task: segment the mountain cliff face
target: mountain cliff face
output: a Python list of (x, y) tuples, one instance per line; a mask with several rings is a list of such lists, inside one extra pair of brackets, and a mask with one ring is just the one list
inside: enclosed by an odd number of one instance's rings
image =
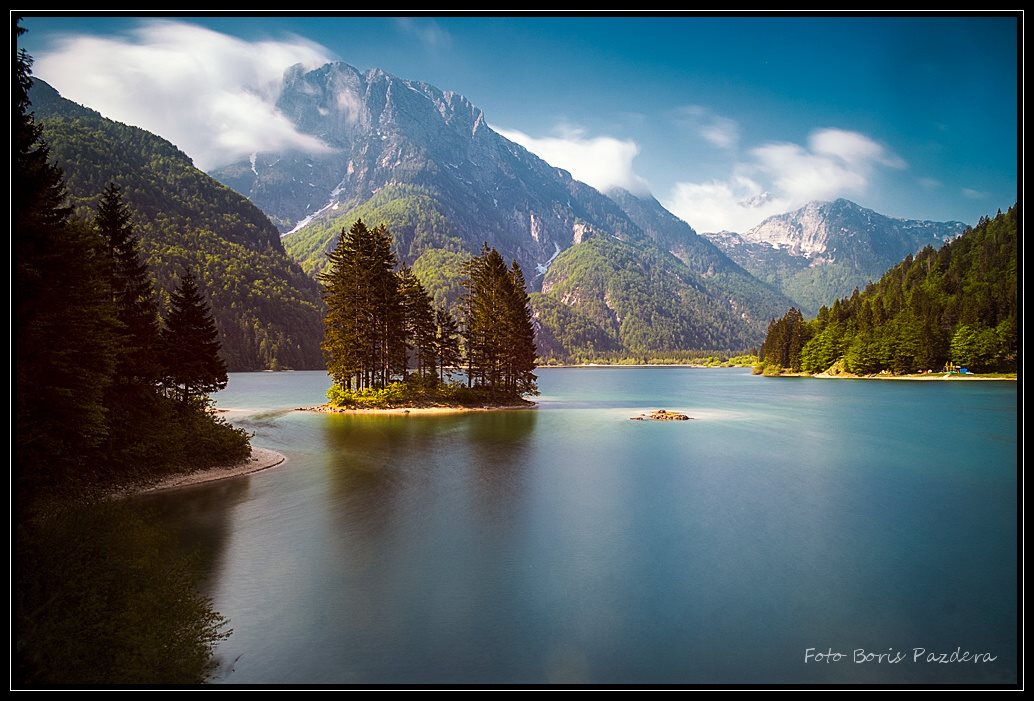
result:
[(324, 367), (319, 345), (322, 335), (319, 288), (284, 252), (277, 230), (252, 203), (195, 168), (189, 158), (169, 142), (143, 130), (106, 119), (98, 113), (61, 97), (50, 85), (36, 79), (30, 92), (31, 106), (43, 128), (53, 161), (63, 170), (71, 203), (78, 215), (91, 220), (104, 187), (112, 181), (121, 187), (124, 200), (133, 208), (136, 229), (163, 306), (185, 268), (195, 271), (211, 306), (220, 334), (223, 355), (231, 371), (287, 368), (312, 369)]
[(871, 280), (876, 280), (895, 263), (929, 245), (937, 247), (966, 230), (967, 226), (960, 222), (935, 222), (891, 218), (843, 199), (830, 202), (812, 202), (795, 211), (770, 217), (745, 233), (722, 232), (705, 235), (731, 258), (758, 278), (776, 287), (798, 304), (806, 314), (815, 314), (820, 306), (831, 304), (834, 299), (849, 296), (855, 287), (862, 288)]
[[(598, 229), (627, 240), (643, 236), (612, 201), (497, 134), (487, 125), (483, 113), (462, 96), (423, 83), (399, 79), (376, 69), (364, 72), (342, 63), (334, 63), (306, 73), (299, 66), (288, 70), (278, 107), (302, 131), (316, 136), (328, 146), (326, 154), (258, 153), (251, 158), (213, 172), (214, 176), (253, 200), (284, 232), (301, 232), (309, 251), (301, 251), (287, 241), (303, 264), (312, 256), (318, 258), (357, 207), (392, 209), (386, 222), (400, 240), (399, 254), (410, 263), (427, 247), (477, 249), (486, 241), (530, 271), (545, 263), (560, 249), (570, 247)], [(423, 197), (421, 215), (414, 218), (409, 205)], [(305, 236), (306, 226), (322, 226), (322, 236)]]
[[(394, 234), (400, 259), (411, 264), (426, 254), (477, 253), (485, 241), (521, 263), (532, 290), (541, 290), (536, 307), (550, 353), (563, 356), (584, 345), (559, 327), (591, 307), (594, 322), (613, 326), (585, 348), (664, 350), (682, 348), (744, 348), (762, 339), (768, 320), (782, 313), (790, 301), (757, 280), (654, 200), (619, 191), (613, 200), (491, 130), (482, 111), (458, 94), (374, 70), (362, 72), (341, 62), (305, 72), (299, 67), (288, 69), (278, 107), (301, 131), (319, 138), (328, 147), (324, 153), (262, 153), (212, 172), (215, 177), (249, 197), (285, 232), (284, 246), (310, 275), (322, 269), (340, 231), (361, 217), (370, 225), (385, 223)], [(635, 313), (604, 316), (600, 310), (632, 290), (641, 307), (664, 310), (668, 330), (651, 337), (648, 318), (634, 333), (624, 326), (640, 326)], [(564, 274), (564, 285), (548, 275), (555, 264), (570, 269), (574, 260), (577, 274)], [(650, 283), (664, 270), (678, 291)], [(589, 260), (596, 269), (584, 274)], [(595, 330), (578, 338), (598, 337)]]

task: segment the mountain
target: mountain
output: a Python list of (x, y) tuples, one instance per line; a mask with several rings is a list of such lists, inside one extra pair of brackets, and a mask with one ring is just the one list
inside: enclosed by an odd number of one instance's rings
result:
[(373, 224), (385, 221), (395, 234), (401, 259), (411, 263), (427, 247), (477, 252), (485, 240), (530, 271), (597, 229), (625, 239), (643, 236), (612, 201), (497, 134), (487, 124), (484, 114), (462, 96), (424, 83), (400, 79), (376, 69), (364, 73), (344, 63), (332, 63), (306, 73), (298, 66), (287, 71), (277, 107), (303, 132), (319, 137), (330, 149), (324, 154), (262, 153), (212, 172), (213, 176), (250, 198), (284, 231), (294, 231), (286, 240), (289, 251), (310, 270), (322, 266), (322, 255), (329, 241), (360, 214)]
[(652, 196), (636, 196), (626, 190), (619, 188), (608, 192), (608, 196), (617, 203), (636, 225), (660, 248), (669, 252), (693, 272), (701, 285), (714, 297), (725, 297), (732, 308), (762, 321), (772, 318), (784, 311), (789, 299), (768, 285), (761, 282), (728, 256), (710, 240), (698, 234), (690, 225), (667, 210)]
[(872, 374), (886, 370), (896, 373), (940, 371), (947, 361), (978, 371), (1016, 371), (1018, 356), (1017, 336), (1018, 324), (1018, 219), (1016, 206), (992, 219), (982, 218), (977, 226), (936, 250), (930, 245), (891, 268), (877, 282), (822, 309), (813, 321), (805, 321), (796, 309), (771, 324), (759, 356), (768, 373), (784, 368), (814, 372), (845, 370), (856, 374)]
[(819, 307), (865, 286), (907, 255), (916, 253), (927, 245), (940, 245), (962, 233), (967, 227), (964, 223), (923, 221), (891, 218), (843, 199), (830, 202), (812, 202), (795, 211), (767, 218), (757, 226), (744, 233), (721, 232), (705, 235), (726, 254), (755, 276), (779, 289), (807, 314), (815, 314)]
[[(250, 198), (283, 230), (286, 250), (310, 273), (319, 272), (340, 231), (360, 217), (370, 225), (385, 223), (395, 236), (401, 261), (429, 271), (423, 256), (455, 262), (465, 254), (477, 253), (485, 241), (522, 265), (535, 295), (544, 352), (562, 355), (594, 346), (574, 342), (564, 329), (550, 327), (574, 316), (590, 314), (586, 324), (604, 324), (581, 338), (598, 335), (599, 345), (657, 350), (685, 347), (671, 344), (706, 343), (708, 348), (744, 348), (762, 339), (766, 321), (784, 310), (789, 300), (765, 286), (652, 199), (619, 192), (617, 202), (492, 131), (482, 111), (460, 95), (423, 83), (400, 79), (377, 69), (363, 72), (340, 62), (306, 72), (299, 66), (287, 70), (278, 107), (300, 131), (316, 136), (327, 145), (326, 153), (260, 153), (213, 171), (212, 175)], [(614, 301), (633, 288), (640, 290), (646, 308), (663, 309), (673, 326), (645, 344), (643, 333), (628, 330), (637, 324), (637, 313), (603, 316), (607, 293)], [(420, 278), (439, 299), (451, 299), (456, 281), (439, 274), (434, 285)], [(594, 260), (593, 280), (569, 272)], [(675, 287), (653, 287), (655, 276), (663, 275)]]
[(78, 215), (92, 220), (103, 188), (111, 181), (121, 186), (124, 201), (133, 208), (141, 246), (158, 287), (163, 312), (183, 270), (194, 269), (211, 304), (227, 365), (232, 371), (286, 368), (304, 369), (324, 367), (319, 347), (322, 334), (320, 290), (313, 279), (287, 258), (277, 230), (251, 202), (194, 167), (191, 160), (170, 143), (146, 131), (106, 119), (98, 113), (61, 97), (49, 84), (35, 78), (30, 94), (34, 113), (41, 124), (54, 162), (63, 170), (71, 204)]

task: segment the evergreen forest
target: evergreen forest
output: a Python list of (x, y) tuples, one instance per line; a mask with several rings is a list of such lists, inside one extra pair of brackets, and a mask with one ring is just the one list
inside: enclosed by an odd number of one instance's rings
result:
[(812, 373), (831, 371), (867, 375), (883, 372), (902, 374), (941, 371), (961, 367), (973, 372), (1015, 372), (1017, 367), (1018, 291), (1017, 262), (1017, 209), (1015, 205), (1006, 212), (981, 219), (975, 227), (937, 250), (929, 246), (890, 269), (878, 282), (822, 308), (814, 320), (805, 320), (799, 309), (791, 308), (783, 318), (772, 321), (760, 351), (757, 372), (777, 373), (785, 371)]

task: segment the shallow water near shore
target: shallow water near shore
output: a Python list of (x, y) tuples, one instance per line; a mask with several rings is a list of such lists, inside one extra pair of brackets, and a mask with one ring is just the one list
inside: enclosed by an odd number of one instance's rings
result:
[[(602, 368), (541, 369), (536, 409), (437, 415), (330, 415), (292, 410), (321, 403), (329, 380), (318, 372), (234, 374), (216, 399), (230, 421), (255, 433), (254, 444), (284, 453), (289, 461), (277, 470), (135, 499), (199, 550), (204, 586), (235, 632), (217, 649), (221, 665), (212, 681), (232, 683), (482, 683), (501, 682), (694, 683), (1008, 682), (1016, 680), (1016, 383), (871, 383), (752, 377), (748, 369)], [(991, 653), (994, 662), (939, 663), (913, 658), (915, 647), (934, 653)], [(629, 421), (634, 416), (659, 408), (686, 413), (692, 422)], [(855, 662), (855, 652), (880, 653), (905, 651), (903, 661)], [(807, 649), (845, 653), (839, 661), (806, 661)]]

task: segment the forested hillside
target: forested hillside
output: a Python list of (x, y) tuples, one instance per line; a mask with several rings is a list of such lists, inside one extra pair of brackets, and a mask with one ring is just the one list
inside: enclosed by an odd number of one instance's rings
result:
[(43, 127), (53, 162), (62, 169), (74, 214), (92, 219), (104, 188), (110, 182), (119, 186), (126, 203), (131, 207), (145, 257), (157, 283), (162, 311), (185, 269), (197, 270), (199, 285), (211, 301), (225, 360), (230, 370), (295, 369), (323, 367), (320, 351), (320, 300), (317, 283), (286, 257), (276, 229), (252, 203), (195, 168), (189, 158), (172, 144), (144, 130), (117, 123), (65, 99), (44, 82), (36, 80), (31, 91), (32, 108)]
[(545, 275), (541, 294), (532, 297), (538, 320), (547, 332), (540, 335), (540, 350), (545, 357), (591, 360), (601, 352), (624, 350), (635, 354), (694, 349), (732, 350), (749, 348), (758, 342), (750, 327), (759, 321), (733, 297), (720, 298), (684, 264), (669, 253), (647, 245), (635, 247), (612, 238), (596, 237), (575, 246), (558, 256)]
[(816, 319), (806, 322), (796, 308), (770, 326), (760, 353), (761, 362), (769, 372), (784, 368), (796, 371), (823, 372), (841, 361), (846, 372), (868, 374), (884, 371), (903, 373), (942, 370), (948, 361), (975, 371), (1015, 370), (1017, 362), (1017, 206), (991, 219), (983, 218), (976, 227), (939, 249), (927, 246), (914, 257), (909, 256), (864, 290), (821, 309)]

